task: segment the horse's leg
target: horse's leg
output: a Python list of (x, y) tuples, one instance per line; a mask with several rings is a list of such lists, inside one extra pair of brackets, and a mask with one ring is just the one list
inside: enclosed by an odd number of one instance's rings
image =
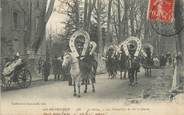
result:
[(112, 79), (116, 78), (115, 77), (115, 71), (113, 69), (112, 74)]
[(124, 79), (126, 79), (127, 69), (125, 69), (124, 72)]
[(128, 85), (132, 86), (132, 73), (131, 69), (129, 70), (128, 71), (128, 76), (130, 84)]
[(54, 74), (54, 80), (56, 80), (56, 74)]
[(109, 73), (109, 79), (112, 79), (112, 70), (110, 70)]
[(60, 76), (58, 73), (58, 81), (60, 77)]
[(76, 82), (74, 80), (74, 94), (72, 95), (76, 96)]
[(152, 71), (150, 67), (150, 77), (152, 77)]
[(87, 83), (88, 84), (90, 84), (90, 80), (88, 78)]
[(87, 87), (88, 83), (87, 82), (89, 81), (85, 80), (84, 79), (85, 87), (84, 93), (87, 93)]
[(122, 70), (120, 68), (120, 78), (122, 81)]
[(110, 78), (110, 71), (108, 71), (108, 81)]
[(148, 77), (150, 77), (150, 68), (147, 69)]
[(77, 86), (78, 84), (78, 97), (80, 97), (80, 81), (79, 79)]
[(137, 75), (138, 71), (136, 70), (135, 72), (136, 84), (138, 84)]
[(135, 83), (135, 79), (134, 81), (135, 77), (135, 71), (137, 70), (133, 70), (132, 73), (132, 83), (134, 87)]
[(117, 70), (115, 70), (115, 79), (117, 75)]
[(146, 67), (145, 69), (145, 78), (146, 76)]
[(91, 78), (92, 90), (92, 92), (95, 92), (94, 79), (95, 78)]
[(82, 81), (81, 85), (84, 85), (85, 84), (85, 80), (83, 78)]

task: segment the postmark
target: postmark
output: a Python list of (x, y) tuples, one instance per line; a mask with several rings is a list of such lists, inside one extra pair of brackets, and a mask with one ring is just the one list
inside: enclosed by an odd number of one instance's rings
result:
[(152, 28), (156, 33), (161, 35), (163, 36), (170, 37), (178, 34), (182, 31), (184, 27), (184, 19), (182, 19), (183, 22), (180, 23), (183, 23), (180, 27), (176, 29), (175, 26), (176, 22), (175, 21), (174, 15), (175, 3), (177, 1), (173, 0), (149, 0), (149, 3), (147, 13), (147, 19), (150, 20), (150, 24)]

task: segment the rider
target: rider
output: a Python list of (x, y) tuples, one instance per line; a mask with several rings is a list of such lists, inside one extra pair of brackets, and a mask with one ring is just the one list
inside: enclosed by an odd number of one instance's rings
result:
[[(107, 49), (106, 54), (106, 58), (113, 58), (115, 54), (115, 50), (113, 46), (112, 45)], [(109, 57), (110, 56), (112, 57)]]
[(131, 43), (129, 44), (128, 45), (129, 56), (128, 61), (128, 74), (130, 82), (130, 85), (134, 85), (134, 77), (136, 73), (137, 75), (137, 71), (138, 72), (140, 67), (138, 58), (135, 56), (136, 48), (134, 44)]
[(127, 67), (132, 68), (133, 66), (131, 62), (133, 61), (134, 58), (135, 48), (135, 46), (133, 44), (129, 44), (128, 46), (129, 56), (129, 61), (128, 59), (129, 63), (128, 62), (129, 66)]
[[(82, 60), (86, 62), (90, 65), (91, 65), (94, 71), (94, 75), (96, 75), (97, 66), (97, 62), (95, 58), (96, 56), (96, 52), (95, 54), (96, 47), (97, 47), (95, 42), (94, 41), (90, 41), (87, 49), (84, 57)], [(95, 79), (94, 77), (94, 81), (95, 83)]]

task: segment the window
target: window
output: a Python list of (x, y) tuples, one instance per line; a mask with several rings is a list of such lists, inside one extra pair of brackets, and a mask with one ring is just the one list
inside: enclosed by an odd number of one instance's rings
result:
[(15, 12), (13, 12), (13, 16), (14, 26), (16, 29), (18, 25), (18, 14)]

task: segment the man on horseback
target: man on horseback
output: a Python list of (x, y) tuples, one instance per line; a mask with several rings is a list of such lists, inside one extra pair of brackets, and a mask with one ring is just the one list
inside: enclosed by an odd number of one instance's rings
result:
[[(80, 97), (80, 92), (81, 80), (85, 81), (85, 88), (84, 93), (87, 93), (87, 80), (91, 80), (92, 87), (92, 91), (95, 92), (94, 79), (96, 73), (97, 63), (95, 59), (94, 58), (94, 52), (96, 48), (96, 44), (95, 42), (91, 42), (90, 44), (90, 39), (89, 35), (86, 31), (81, 30), (77, 31), (71, 36), (71, 37), (69, 41), (69, 45), (71, 52), (67, 53), (64, 54), (62, 66), (64, 68), (70, 65), (70, 73), (72, 78), (74, 89), (74, 96), (76, 96)], [(78, 94), (77, 92), (76, 85), (78, 88)]]
[[(140, 68), (140, 61), (139, 57), (141, 49), (142, 44), (139, 38), (133, 37), (134, 36), (130, 37), (127, 39), (122, 43), (124, 51), (125, 51), (126, 56), (128, 56), (127, 63), (128, 75), (130, 83), (130, 84), (128, 85), (133, 86), (137, 83), (137, 72), (141, 71), (139, 70)], [(135, 81), (134, 79), (135, 77)]]
[(135, 45), (133, 44), (129, 44), (128, 47), (129, 54), (128, 63), (128, 74), (130, 82), (131, 87), (133, 84), (134, 86), (134, 75), (136, 78), (136, 83), (137, 81), (137, 71), (138, 73), (140, 68), (139, 59), (138, 58), (134, 56), (136, 49)]
[(78, 56), (80, 68), (81, 72), (82, 84), (85, 84), (85, 91), (84, 91), (86, 94), (87, 90), (87, 84), (89, 84), (89, 80), (91, 80), (92, 84), (96, 82), (95, 79), (97, 67), (97, 62), (95, 58), (95, 54), (96, 46), (97, 46), (95, 42), (93, 41), (87, 41), (88, 39), (87, 40), (88, 35), (81, 35), (77, 37), (76, 38), (76, 48), (79, 55)]
[(106, 62), (106, 68), (109, 75), (109, 77), (110, 79), (115, 78), (115, 77), (117, 73), (118, 65), (117, 67), (118, 63), (117, 64), (118, 60), (116, 53), (117, 53), (116, 49), (117, 48), (112, 45), (107, 49), (106, 54), (106, 58), (105, 56)]
[(142, 63), (145, 70), (145, 76), (150, 77), (151, 77), (151, 70), (154, 63), (152, 56), (153, 52), (153, 48), (152, 45), (148, 44), (144, 44), (144, 45), (143, 49), (146, 55), (143, 59), (142, 61), (144, 61)]
[[(97, 67), (97, 62), (95, 58), (95, 54), (96, 44), (94, 41), (90, 41), (86, 51), (85, 54), (86, 55), (80, 55), (79, 57), (80, 61), (80, 65), (82, 66), (80, 66), (82, 70), (86, 70), (86, 72), (89, 72), (84, 75), (87, 76), (86, 74), (89, 74), (90, 76), (90, 73), (93, 81), (91, 82), (95, 83), (96, 81), (95, 79)], [(88, 82), (89, 85), (89, 79), (85, 78), (84, 77), (82, 85), (83, 84), (85, 83), (83, 82)], [(88, 81), (85, 81), (86, 80)]]
[(119, 57), (118, 62), (120, 73), (120, 79), (122, 79), (122, 73), (123, 71), (124, 73), (124, 77), (123, 78), (126, 79), (127, 69), (127, 63), (128, 55), (127, 57), (123, 48), (123, 46), (121, 43), (120, 45), (119, 48), (120, 46), (118, 53), (118, 59)]

